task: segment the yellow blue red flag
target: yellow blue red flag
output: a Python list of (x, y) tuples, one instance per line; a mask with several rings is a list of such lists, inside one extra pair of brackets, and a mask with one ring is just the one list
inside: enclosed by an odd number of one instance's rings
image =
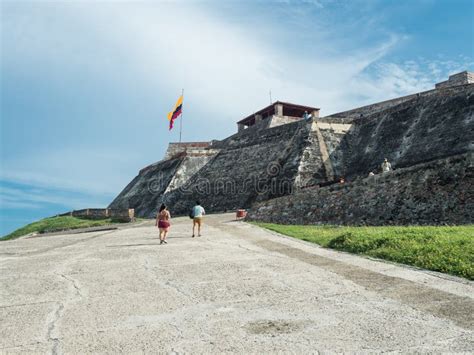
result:
[(174, 110), (168, 113), (169, 126), (169, 130), (171, 130), (173, 128), (174, 120), (180, 116), (182, 112), (183, 95), (181, 95), (178, 99), (175, 105)]

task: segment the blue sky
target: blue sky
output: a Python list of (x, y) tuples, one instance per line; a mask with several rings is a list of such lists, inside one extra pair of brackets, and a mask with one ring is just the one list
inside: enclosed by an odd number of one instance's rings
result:
[(1, 56), (0, 71), (1, 97), (0, 236), (34, 220), (76, 208), (106, 206), (137, 173), (139, 169), (162, 158), (169, 141), (178, 141), (179, 129), (168, 132), (166, 116), (184, 87), (183, 139), (191, 141), (222, 139), (236, 130), (235, 121), (268, 104), (270, 88), (274, 99), (320, 107), (323, 115), (406, 94), (428, 89), (454, 72), (474, 69), (474, 2), (469, 0), (353, 1), (175, 1), (1, 1)]

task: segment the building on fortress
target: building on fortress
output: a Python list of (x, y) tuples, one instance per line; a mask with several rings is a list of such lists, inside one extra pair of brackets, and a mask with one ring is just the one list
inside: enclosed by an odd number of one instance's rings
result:
[[(249, 218), (273, 221), (274, 215), (285, 214), (285, 222), (355, 224), (408, 224), (474, 223), (473, 169), (474, 133), (474, 93), (473, 74), (467, 71), (450, 76), (447, 81), (436, 84), (434, 89), (372, 104), (319, 118), (319, 108), (299, 105), (278, 101), (238, 121), (236, 133), (224, 139), (207, 142), (170, 143), (164, 159), (143, 169), (110, 204), (109, 208), (134, 208), (137, 217), (153, 217), (160, 203), (166, 202), (176, 216), (187, 214), (195, 199), (199, 199), (209, 212), (221, 212), (244, 208), (249, 209)], [(380, 170), (380, 163), (387, 157), (395, 169), (393, 173), (369, 177), (367, 172)], [(306, 110), (312, 116), (310, 120), (301, 119)], [(336, 183), (343, 176), (346, 182), (343, 186)]]
[(265, 128), (269, 128), (301, 120), (306, 112), (313, 117), (319, 117), (320, 108), (299, 105), (278, 101), (237, 122), (239, 132), (250, 127), (254, 128), (258, 126), (260, 129)]
[(435, 85), (436, 89), (440, 89), (444, 88), (457, 86), (462, 85), (470, 84), (474, 83), (474, 73), (466, 71), (464, 71), (450, 76), (448, 80), (438, 83)]

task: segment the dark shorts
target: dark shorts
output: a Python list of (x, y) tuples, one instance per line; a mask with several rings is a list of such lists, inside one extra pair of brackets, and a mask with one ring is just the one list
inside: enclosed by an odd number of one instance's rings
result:
[(158, 228), (160, 228), (165, 229), (170, 227), (170, 223), (166, 221), (160, 220), (158, 223)]

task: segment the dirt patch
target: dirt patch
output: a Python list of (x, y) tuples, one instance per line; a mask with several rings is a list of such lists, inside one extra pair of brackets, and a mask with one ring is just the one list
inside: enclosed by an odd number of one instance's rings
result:
[(155, 246), (159, 245), (158, 241), (157, 243), (149, 243), (133, 244), (115, 245), (110, 245), (106, 247), (108, 248), (123, 248), (132, 247), (149, 246)]
[(281, 334), (294, 332), (300, 330), (304, 325), (300, 322), (289, 321), (281, 320), (261, 320), (259, 321), (252, 322), (247, 325), (247, 329), (250, 333), (255, 334)]

